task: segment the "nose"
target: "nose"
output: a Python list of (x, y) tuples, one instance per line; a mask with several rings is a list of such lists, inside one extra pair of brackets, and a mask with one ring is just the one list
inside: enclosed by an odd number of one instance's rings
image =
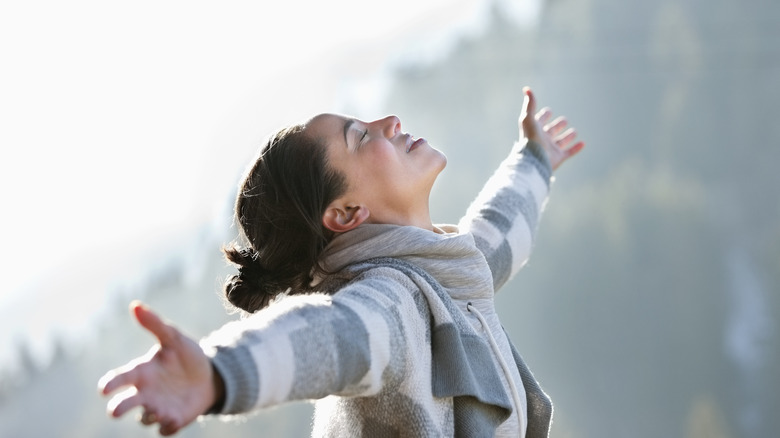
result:
[(378, 121), (383, 131), (384, 135), (388, 138), (394, 137), (397, 133), (401, 132), (401, 123), (399, 118), (394, 115), (390, 115)]

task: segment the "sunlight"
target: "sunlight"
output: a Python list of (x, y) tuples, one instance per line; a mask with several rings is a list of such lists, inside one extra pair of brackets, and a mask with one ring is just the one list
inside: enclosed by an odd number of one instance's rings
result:
[[(0, 8), (0, 52), (9, 68), (3, 68), (0, 84), (0, 139), (5, 157), (0, 162), (0, 192), (6, 212), (0, 230), (5, 287), (0, 296), (0, 309), (28, 301), (30, 295), (57, 305), (20, 311), (15, 328), (6, 335), (35, 337), (34, 350), (45, 352), (47, 328), (30, 327), (31, 321), (51, 321), (50, 326), (84, 328), (84, 323), (104, 302), (99, 298), (111, 280), (132, 269), (124, 260), (136, 260), (167, 237), (182, 235), (221, 214), (245, 160), (270, 130), (318, 111), (341, 111), (352, 102), (352, 110), (371, 112), (383, 97), (379, 71), (387, 66), (387, 60), (427, 40), (442, 40), (453, 26), (474, 26), (487, 9), (483, 0), (417, 2), (410, 0), (378, 5), (352, 0), (267, 2), (223, 1), (218, 8), (207, 2), (145, 0), (128, 4), (83, 0), (65, 3), (43, 0), (27, 2), (4, 2)], [(0, 365), (9, 352), (0, 352)]]

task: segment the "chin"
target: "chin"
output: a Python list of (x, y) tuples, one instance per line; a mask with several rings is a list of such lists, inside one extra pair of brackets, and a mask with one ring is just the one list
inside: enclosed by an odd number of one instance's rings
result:
[(446, 167), (447, 163), (447, 159), (446, 155), (442, 152), (438, 150), (436, 150), (439, 156), (441, 157), (440, 164), (439, 172), (440, 172)]

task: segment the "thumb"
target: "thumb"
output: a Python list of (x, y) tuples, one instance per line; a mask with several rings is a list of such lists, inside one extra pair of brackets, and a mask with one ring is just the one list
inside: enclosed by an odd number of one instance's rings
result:
[(536, 112), (536, 102), (535, 97), (533, 93), (530, 88), (526, 86), (527, 87), (523, 87), (523, 91), (524, 97), (522, 109), (522, 118), (526, 118), (529, 114), (532, 118)]
[(172, 326), (166, 323), (155, 313), (147, 306), (139, 301), (133, 301), (130, 306), (130, 310), (135, 318), (141, 326), (153, 334), (158, 340), (162, 347), (170, 346), (178, 337), (178, 330)]

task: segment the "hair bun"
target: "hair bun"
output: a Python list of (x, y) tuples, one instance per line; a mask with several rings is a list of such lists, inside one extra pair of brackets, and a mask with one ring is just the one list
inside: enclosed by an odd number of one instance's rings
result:
[(263, 268), (258, 260), (256, 251), (250, 247), (248, 248), (241, 248), (238, 252), (239, 256), (239, 260), (237, 260), (239, 266), (238, 269), (241, 279), (257, 286), (261, 281), (264, 272)]
[(273, 297), (277, 295), (276, 286), (273, 281), (269, 281), (269, 272), (264, 268), (259, 260), (259, 254), (251, 247), (240, 248), (235, 244), (229, 247), (223, 247), (223, 251), (228, 261), (238, 266), (238, 274), (229, 276), (224, 285), (225, 296), (231, 304), (245, 311), (252, 313), (269, 304)]

